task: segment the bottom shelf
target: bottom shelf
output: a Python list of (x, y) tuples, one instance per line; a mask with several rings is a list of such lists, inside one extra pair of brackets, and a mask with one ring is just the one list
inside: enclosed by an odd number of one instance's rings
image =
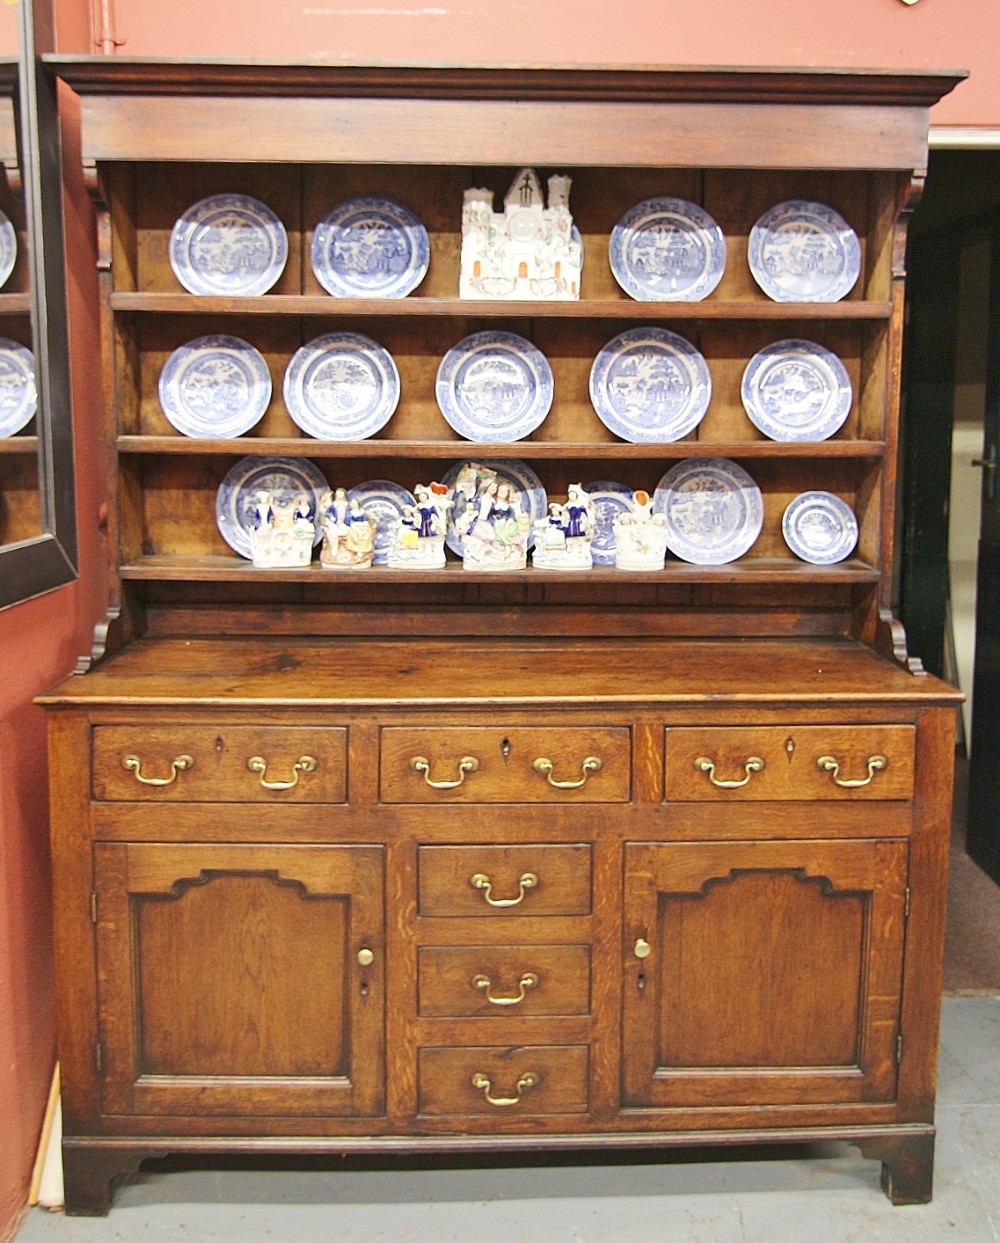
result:
[(880, 579), (876, 569), (855, 557), (827, 567), (783, 558), (754, 558), (716, 566), (701, 566), (670, 559), (661, 571), (625, 571), (610, 567), (594, 567), (585, 571), (542, 570), (530, 565), (524, 570), (503, 572), (466, 569), (459, 560), (449, 560), (443, 569), (431, 570), (396, 569), (378, 565), (365, 569), (328, 568), (315, 561), (306, 567), (262, 569), (254, 567), (249, 561), (223, 556), (186, 557), (148, 556), (121, 566), (121, 578), (134, 581), (294, 583), (344, 582), (370, 585), (504, 582), (623, 586), (629, 583), (662, 585), (677, 584), (740, 584), (744, 585), (791, 584), (876, 584)]

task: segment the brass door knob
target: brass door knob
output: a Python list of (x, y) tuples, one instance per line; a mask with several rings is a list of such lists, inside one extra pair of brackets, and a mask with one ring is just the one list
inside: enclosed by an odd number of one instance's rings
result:
[(635, 956), (641, 960), (650, 956), (651, 952), (651, 947), (645, 939), (640, 937), (635, 942), (633, 951)]

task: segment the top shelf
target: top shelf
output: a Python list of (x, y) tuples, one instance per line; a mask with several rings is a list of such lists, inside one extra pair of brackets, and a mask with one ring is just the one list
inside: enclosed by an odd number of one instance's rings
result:
[(486, 301), (414, 296), (396, 299), (337, 298), (326, 296), (268, 294), (257, 297), (200, 296), (178, 293), (115, 292), (111, 296), (112, 310), (140, 313), (234, 315), (283, 315), (364, 317), (519, 318), (713, 320), (890, 320), (893, 307), (890, 301), (847, 300), (835, 303), (787, 303), (735, 300), (688, 302), (644, 302), (629, 300), (529, 301)]

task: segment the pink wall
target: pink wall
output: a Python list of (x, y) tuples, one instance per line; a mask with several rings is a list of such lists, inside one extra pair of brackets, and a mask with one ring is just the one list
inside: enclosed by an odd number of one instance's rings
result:
[[(103, 550), (96, 519), (102, 491), (96, 448), (100, 414), (99, 347), (94, 312), (97, 296), (92, 213), (80, 171), (79, 130), (74, 101), (67, 91), (60, 102), (64, 112), (65, 215), (71, 350), (73, 357), (73, 416), (76, 441), (80, 575), (78, 582), (0, 612), (0, 1140), (0, 1240), (7, 1240), (15, 1228), (24, 1204), (54, 1061), (54, 1031), (48, 838), (47, 776), (43, 712), (32, 704), (33, 697), (73, 669), (78, 655), (89, 651), (93, 624), (105, 611)], [(62, 44), (63, 50), (88, 50), (87, 4), (82, 3), (83, 20), (77, 11)]]
[(193, 56), (288, 59), (521, 63), (714, 64), (972, 69), (974, 76), (934, 109), (933, 122), (942, 125), (1000, 125), (1000, 79), (993, 64), (1000, 41), (999, 0), (922, 0), (910, 6), (898, 0), (768, 0), (758, 5), (742, 0), (703, 0), (682, 6), (658, 0), (635, 0), (624, 6), (604, 0), (441, 0), (213, 0), (171, 0), (170, 4), (141, 0), (114, 0), (116, 34), (123, 54), (133, 56)]

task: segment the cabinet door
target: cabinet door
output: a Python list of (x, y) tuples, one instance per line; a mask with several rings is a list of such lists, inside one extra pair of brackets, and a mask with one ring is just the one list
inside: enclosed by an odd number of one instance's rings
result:
[(672, 1107), (891, 1101), (895, 1096), (897, 1035), (904, 933), (907, 844), (876, 841), (626, 845), (623, 1103), (627, 1106)]
[(384, 1109), (384, 912), (382, 847), (132, 843), (99, 843), (94, 846), (100, 1032), (104, 1113), (192, 1115), (373, 1115)]

